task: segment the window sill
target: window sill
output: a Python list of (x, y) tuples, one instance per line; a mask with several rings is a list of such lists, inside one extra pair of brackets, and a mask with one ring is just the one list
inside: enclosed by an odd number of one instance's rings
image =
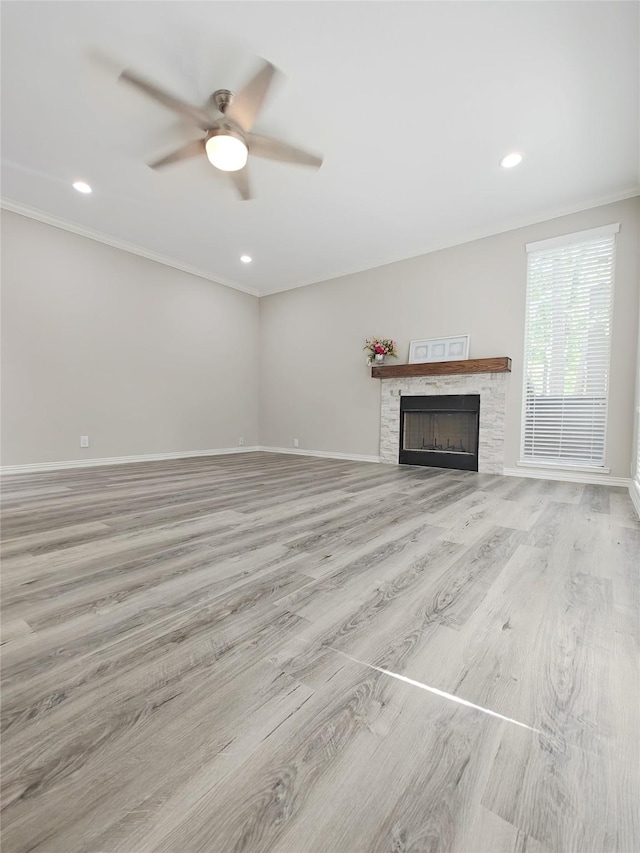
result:
[(543, 461), (537, 461), (521, 460), (516, 462), (517, 467), (521, 467), (539, 469), (575, 471), (575, 472), (609, 474), (611, 469), (607, 467), (598, 467), (578, 465), (573, 465), (566, 463), (558, 463)]

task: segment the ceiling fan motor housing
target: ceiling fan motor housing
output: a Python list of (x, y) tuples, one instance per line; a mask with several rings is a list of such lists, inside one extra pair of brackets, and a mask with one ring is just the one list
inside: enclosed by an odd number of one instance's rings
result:
[(207, 133), (205, 140), (205, 142), (214, 137), (219, 135), (230, 136), (239, 140), (248, 148), (249, 147), (244, 133), (238, 125), (230, 121), (222, 120), (224, 121), (217, 122), (215, 127), (211, 128)]
[(232, 103), (235, 96), (233, 92), (227, 89), (219, 89), (213, 93), (210, 100), (222, 114), (224, 114), (228, 106)]

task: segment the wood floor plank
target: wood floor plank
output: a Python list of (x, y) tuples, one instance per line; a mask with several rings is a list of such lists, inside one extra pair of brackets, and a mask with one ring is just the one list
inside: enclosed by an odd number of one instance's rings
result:
[(640, 848), (637, 803), (640, 793), (640, 577), (640, 525), (625, 491), (614, 488), (403, 466), (256, 453), (8, 476), (3, 483), (2, 647), (2, 853), (228, 853), (443, 853), (636, 853)]

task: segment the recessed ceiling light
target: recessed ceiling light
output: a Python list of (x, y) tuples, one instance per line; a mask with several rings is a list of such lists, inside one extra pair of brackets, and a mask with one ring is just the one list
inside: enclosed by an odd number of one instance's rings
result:
[(520, 164), (523, 159), (523, 154), (516, 152), (512, 152), (503, 157), (499, 164), (503, 167), (507, 169), (512, 168)]
[(84, 194), (88, 194), (92, 192), (92, 188), (85, 182), (81, 181), (77, 181), (73, 183), (73, 188), (79, 192)]
[(245, 254), (240, 257), (241, 262), (247, 264), (251, 262), (252, 262), (252, 260), (251, 256)]

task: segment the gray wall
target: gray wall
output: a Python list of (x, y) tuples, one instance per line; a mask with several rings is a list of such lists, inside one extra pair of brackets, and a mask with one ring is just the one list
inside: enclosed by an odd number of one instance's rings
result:
[[(235, 447), (241, 434), (247, 446), (258, 444), (258, 377), (257, 372), (258, 302), (256, 298), (16, 214), (2, 212), (2, 464), (6, 465)], [(79, 435), (90, 435), (90, 449), (80, 450)]]
[[(2, 215), (2, 464), (7, 465), (236, 447), (241, 434), (247, 444), (289, 448), (298, 437), (301, 449), (378, 456), (380, 382), (371, 379), (361, 347), (367, 335), (393, 336), (400, 345), (400, 361), (406, 361), (410, 339), (470, 333), (472, 357), (510, 355), (515, 363), (508, 394), (505, 466), (514, 468), (519, 452), (526, 261), (524, 243), (619, 221), (607, 462), (614, 476), (629, 477), (632, 444), (638, 301), (638, 238), (640, 227), (640, 199), (635, 198), (323, 283), (258, 299), (108, 246), (6, 211)], [(79, 448), (79, 435), (90, 435), (90, 449)], [(258, 393), (260, 397), (260, 436), (258, 432)]]
[(301, 448), (378, 456), (380, 381), (371, 379), (361, 347), (366, 337), (373, 335), (393, 337), (400, 345), (400, 362), (407, 362), (409, 340), (461, 334), (471, 335), (470, 357), (510, 356), (513, 360), (507, 406), (505, 467), (514, 467), (519, 457), (523, 345), (526, 281), (526, 243), (619, 221), (614, 309), (607, 463), (613, 476), (630, 476), (638, 305), (638, 233), (640, 225), (640, 199), (633, 198), (323, 283), (276, 294), (260, 299), (261, 445), (290, 448), (297, 437)]
[(638, 511), (640, 515), (640, 453), (638, 449), (640, 446), (640, 317), (639, 324), (638, 345), (636, 357), (636, 380), (635, 403), (635, 420), (631, 453), (632, 459), (632, 474), (638, 486), (636, 490)]

